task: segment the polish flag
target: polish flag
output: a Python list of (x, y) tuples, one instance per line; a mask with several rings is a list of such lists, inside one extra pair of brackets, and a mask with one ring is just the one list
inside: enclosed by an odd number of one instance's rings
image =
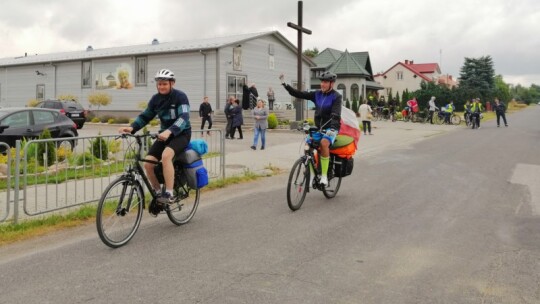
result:
[(358, 121), (355, 113), (351, 110), (343, 106), (342, 105), (341, 114), (341, 125), (338, 134), (350, 136), (354, 138), (355, 147), (357, 148), (359, 139), (361, 134)]

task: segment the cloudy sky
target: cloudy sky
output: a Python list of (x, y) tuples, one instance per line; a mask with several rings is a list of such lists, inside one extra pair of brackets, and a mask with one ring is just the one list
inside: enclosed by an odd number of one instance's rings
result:
[[(343, 50), (369, 52), (374, 73), (385, 71), (399, 61), (413, 60), (417, 63), (439, 62), (443, 73), (458, 76), (465, 57), (474, 58), (489, 55), (493, 58), (496, 73), (503, 75), (505, 82), (528, 86), (532, 83), (540, 84), (540, 0), (491, 0), (487, 1), (467, 0), (331, 0), (304, 0), (304, 26), (312, 30), (314, 34), (304, 37), (304, 48), (316, 48), (322, 50), (328, 47)], [(95, 49), (149, 43), (156, 37), (163, 42), (277, 30), (296, 45), (296, 32), (285, 25), (289, 21), (297, 23), (297, 0), (270, 0), (266, 1), (246, 0), (162, 0), (158, 1), (136, 0), (85, 0), (81, 1), (61, 0), (19, 0), (2, 2), (0, 9), (0, 58), (20, 56), (25, 54), (42, 54), (86, 49), (91, 44)]]

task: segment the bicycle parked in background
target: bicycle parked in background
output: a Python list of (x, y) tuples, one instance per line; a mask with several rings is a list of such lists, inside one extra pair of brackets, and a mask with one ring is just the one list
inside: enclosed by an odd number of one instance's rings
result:
[[(436, 110), (434, 114), (433, 121), (437, 124), (444, 124), (446, 119), (446, 112), (440, 111), (441, 110)], [(461, 122), (461, 117), (458, 115), (454, 113), (452, 113), (449, 118), (450, 124), (455, 125), (459, 125)]]
[[(126, 171), (106, 188), (98, 204), (96, 219), (97, 230), (100, 238), (107, 246), (114, 248), (121, 247), (131, 240), (139, 227), (146, 204), (144, 186), (148, 189), (152, 189), (140, 162), (152, 162), (142, 157), (143, 140), (150, 138), (156, 139), (157, 134), (147, 134), (139, 135), (123, 134), (118, 137), (124, 140), (132, 138), (136, 141), (129, 144), (126, 155), (134, 158), (125, 161), (131, 162), (126, 166)], [(175, 201), (170, 204), (158, 204), (157, 199), (157, 194), (149, 190), (150, 200), (148, 210), (151, 215), (156, 216), (161, 213), (166, 213), (171, 222), (177, 225), (186, 224), (191, 220), (197, 209), (200, 199), (200, 189), (196, 189), (189, 186), (187, 173), (182, 160), (185, 156), (183, 152), (175, 158), (174, 165), (175, 170), (174, 191)], [(160, 162), (155, 170), (158, 179), (163, 185), (163, 176)]]

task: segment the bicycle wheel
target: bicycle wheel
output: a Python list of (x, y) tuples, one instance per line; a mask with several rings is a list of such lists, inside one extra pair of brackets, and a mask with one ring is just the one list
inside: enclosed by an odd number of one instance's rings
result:
[(439, 115), (435, 115), (437, 116), (434, 116), (435, 123), (440, 125), (443, 124), (445, 119), (444, 118), (444, 114), (443, 116)]
[(461, 122), (461, 117), (457, 115), (452, 115), (451, 118), (451, 123), (454, 125), (459, 125)]
[(107, 246), (114, 248), (120, 247), (126, 244), (135, 234), (141, 222), (144, 204), (144, 194), (141, 186), (133, 177), (127, 176), (121, 176), (111, 183), (105, 190), (99, 202), (97, 210), (96, 221), (97, 230), (100, 238)]
[(335, 197), (337, 194), (341, 184), (342, 177), (334, 177), (328, 180), (328, 184), (325, 188), (324, 186), (322, 190), (324, 196), (329, 199)]
[(200, 198), (200, 189), (191, 189), (188, 185), (184, 185), (175, 190), (175, 196), (179, 199), (174, 203), (169, 205), (165, 208), (167, 215), (171, 222), (177, 225), (182, 225), (187, 223), (191, 220), (195, 213), (199, 204)]
[(289, 208), (293, 211), (295, 211), (299, 209), (304, 201), (305, 197), (307, 193), (308, 184), (310, 179), (310, 173), (308, 165), (304, 165), (304, 158), (302, 157), (296, 161), (293, 165), (289, 176), (287, 188), (287, 200)]

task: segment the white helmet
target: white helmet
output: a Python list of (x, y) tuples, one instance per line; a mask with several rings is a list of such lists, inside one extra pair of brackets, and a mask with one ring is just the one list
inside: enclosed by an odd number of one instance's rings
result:
[(163, 80), (170, 80), (175, 81), (174, 73), (171, 71), (167, 69), (161, 69), (156, 73), (155, 78), (156, 81)]

